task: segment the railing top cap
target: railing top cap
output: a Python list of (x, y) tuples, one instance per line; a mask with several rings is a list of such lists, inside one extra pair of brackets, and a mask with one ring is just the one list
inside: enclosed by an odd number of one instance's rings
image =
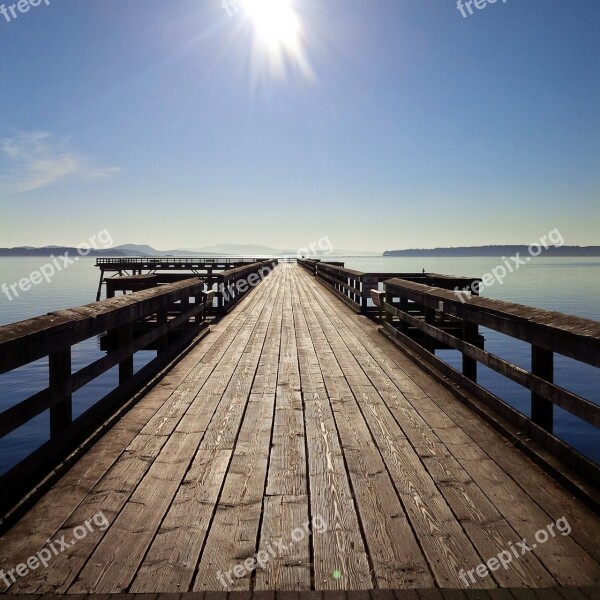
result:
[(47, 314), (6, 325), (0, 327), (0, 348), (5, 344), (26, 336), (48, 334), (51, 330), (55, 331), (70, 327), (75, 323), (87, 319), (93, 319), (127, 307), (165, 295), (171, 294), (189, 288), (193, 289), (197, 293), (203, 290), (204, 284), (195, 277), (184, 280), (135, 292), (125, 295), (79, 306), (52, 312)]
[(257, 261), (251, 264), (241, 266), (226, 270), (215, 274), (217, 276), (230, 277), (239, 273), (251, 271), (259, 267), (263, 267), (269, 265), (273, 265), (277, 259), (266, 259), (264, 260)]
[(466, 294), (396, 278), (384, 281), (384, 286), (410, 291), (423, 296), (447, 303), (445, 309), (453, 306), (476, 312), (483, 312), (534, 327), (536, 326), (553, 329), (565, 336), (583, 337), (595, 345), (600, 345), (600, 322), (590, 319), (569, 315), (562, 313), (515, 303), (478, 296), (467, 296)]
[(357, 276), (359, 277), (365, 274), (360, 271), (349, 269), (345, 267), (341, 267), (329, 264), (322, 262), (317, 263), (317, 268), (320, 270), (331, 270), (341, 272), (352, 275), (353, 276)]

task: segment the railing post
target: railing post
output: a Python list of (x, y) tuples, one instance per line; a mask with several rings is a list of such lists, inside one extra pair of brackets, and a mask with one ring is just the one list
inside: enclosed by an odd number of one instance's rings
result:
[[(50, 386), (57, 385), (63, 382), (71, 376), (71, 347), (66, 349), (49, 355), (49, 382)], [(72, 396), (69, 395), (50, 408), (50, 434), (51, 438), (55, 437), (69, 426), (72, 421)]]
[(197, 326), (204, 320), (206, 311), (206, 298), (203, 294), (194, 296), (194, 305), (197, 307), (202, 304), (204, 305), (202, 313), (197, 313), (194, 317), (194, 322)]
[[(477, 361), (463, 354), (462, 357), (462, 371), (463, 375), (474, 382), (477, 382)], [(465, 320), (463, 320), (463, 341), (472, 344), (476, 343), (478, 335), (478, 325)]]
[[(117, 347), (120, 348), (126, 346), (130, 346), (133, 339), (132, 321), (117, 328), (117, 333), (116, 337), (117, 341)], [(133, 354), (119, 363), (119, 385), (124, 383), (133, 376), (134, 367), (133, 362)]]
[(361, 310), (362, 314), (368, 314), (368, 301), (371, 296), (371, 290), (378, 290), (379, 284), (379, 280), (380, 279), (363, 274), (359, 278), (361, 294), (360, 303), (361, 301)]
[[(190, 310), (190, 301), (189, 296), (186, 295), (185, 297), (181, 298), (180, 304), (181, 310), (182, 315)], [(183, 333), (187, 332), (190, 325), (189, 320), (189, 316), (188, 319), (181, 324), (181, 329)]]
[(384, 315), (384, 308), (386, 301), (386, 294), (384, 290), (380, 296), (379, 317), (379, 322), (383, 327)]
[(217, 288), (216, 292), (217, 296), (217, 312), (220, 316), (225, 312), (224, 301), (224, 294), (226, 293), (225, 288), (225, 278), (221, 277), (217, 279)]
[[(532, 421), (551, 433), (553, 429), (553, 403), (538, 395), (532, 392), (531, 397), (531, 417)], [(537, 376), (551, 383), (553, 382), (553, 373), (554, 369), (553, 352), (536, 346), (532, 344), (532, 373)]]
[[(400, 310), (405, 313), (408, 314), (409, 303), (408, 298), (400, 296)], [(408, 334), (409, 325), (406, 321), (400, 320), (400, 332), (404, 334)]]
[[(435, 326), (435, 309), (427, 307), (423, 307), (425, 315), (425, 323), (430, 325)], [(435, 347), (436, 343), (435, 339), (424, 333), (424, 346), (427, 350), (433, 354), (435, 354)]]
[(383, 306), (385, 311), (384, 314), (385, 322), (392, 326), (393, 326), (393, 313), (387, 309), (388, 304), (393, 306), (393, 300), (394, 296), (393, 291), (388, 291), (388, 287), (384, 285), (384, 302)]
[[(157, 342), (157, 350), (158, 354), (164, 353), (168, 348), (168, 333), (159, 338)], [(167, 323), (168, 319), (168, 312), (166, 307), (159, 309), (157, 313), (157, 324), (159, 327)]]

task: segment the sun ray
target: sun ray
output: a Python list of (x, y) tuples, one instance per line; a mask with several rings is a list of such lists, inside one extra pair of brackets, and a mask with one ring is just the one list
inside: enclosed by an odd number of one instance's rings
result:
[(301, 71), (303, 75), (310, 79), (312, 78), (312, 71), (304, 49), (302, 25), (300, 17), (295, 9), (293, 0), (240, 0), (240, 3), (253, 25), (255, 33), (255, 40), (252, 51), (254, 67), (258, 70), (267, 69), (270, 74), (280, 76), (285, 74), (287, 68), (293, 65)]

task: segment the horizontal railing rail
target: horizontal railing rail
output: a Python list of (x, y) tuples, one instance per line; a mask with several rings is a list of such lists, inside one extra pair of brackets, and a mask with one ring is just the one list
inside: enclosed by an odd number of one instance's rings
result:
[(278, 263), (278, 259), (269, 259), (260, 261), (247, 266), (243, 266), (213, 274), (211, 281), (216, 286), (215, 293), (217, 300), (217, 310), (218, 314), (222, 314), (226, 313), (263, 279), (271, 273)]
[(411, 281), (415, 281), (447, 289), (467, 290), (476, 295), (479, 289), (480, 278), (454, 276), (432, 273), (388, 273), (366, 272), (345, 268), (344, 263), (325, 261), (314, 259), (299, 259), (298, 264), (314, 275), (343, 301), (357, 312), (376, 318), (379, 313), (379, 308), (375, 304), (371, 310), (368, 302), (373, 300), (371, 292), (379, 289), (381, 282), (394, 277), (398, 277)]
[(210, 289), (216, 283), (222, 283), (223, 279), (217, 275), (240, 268), (250, 268), (254, 265), (259, 265), (278, 259), (274, 258), (235, 257), (229, 256), (227, 257), (100, 257), (96, 259), (96, 265), (101, 271), (96, 297), (97, 302), (101, 299), (102, 285), (107, 284), (107, 297), (109, 297), (110, 278), (104, 278), (104, 273), (117, 273), (121, 276), (134, 277), (141, 277), (145, 275), (154, 275), (158, 276), (157, 283), (162, 283), (170, 276), (174, 280), (192, 274), (203, 278)]
[[(204, 282), (194, 278), (125, 295), (0, 327), (0, 375), (42, 359), (48, 359), (49, 386), (0, 413), (0, 437), (7, 436), (42, 413), (49, 412), (49, 439), (0, 478), (0, 513), (4, 513), (48, 475), (64, 458), (85, 440), (170, 362), (190, 345), (206, 328), (207, 305), (212, 304), (214, 292), (204, 292)], [(118, 365), (118, 385), (74, 420), (72, 394), (104, 373)], [(109, 341), (107, 355), (72, 373), (72, 347), (83, 341), (103, 334)], [(157, 350), (157, 355), (134, 374), (133, 354), (151, 346)]]
[(169, 264), (186, 264), (190, 263), (207, 264), (218, 263), (216, 264), (248, 263), (248, 264), (265, 260), (265, 257), (130, 257), (125, 256), (121, 257), (102, 257), (96, 258), (96, 266), (107, 265), (134, 264), (138, 265), (143, 264), (168, 265)]
[[(390, 337), (414, 350), (444, 373), (516, 425), (524, 428), (531, 437), (544, 444), (570, 462), (572, 466), (589, 474), (592, 470), (597, 477), (600, 470), (591, 468), (592, 464), (564, 442), (553, 436), (553, 406), (558, 406), (595, 427), (600, 427), (600, 406), (554, 383), (554, 355), (558, 354), (594, 367), (600, 368), (600, 322), (502, 301), (462, 294), (409, 281), (393, 278), (384, 282), (384, 296), (379, 300), (385, 313), (384, 331)], [(480, 385), (477, 380), (477, 364), (483, 365), (529, 390), (531, 394), (531, 418), (518, 411)], [(484, 327), (529, 344), (531, 348), (531, 367), (529, 371), (482, 348), (478, 327)], [(436, 344), (459, 351), (462, 355), (462, 372), (455, 369), (435, 356)], [(446, 327), (448, 321), (461, 324), (456, 335)], [(416, 343), (414, 333), (409, 336), (409, 330), (420, 332), (423, 341)]]

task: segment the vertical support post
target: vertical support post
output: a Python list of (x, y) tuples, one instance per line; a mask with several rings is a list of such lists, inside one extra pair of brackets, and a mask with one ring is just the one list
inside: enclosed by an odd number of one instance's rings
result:
[(379, 286), (379, 279), (375, 277), (369, 276), (365, 274), (360, 276), (359, 280), (361, 285), (361, 310), (362, 314), (368, 314), (368, 300), (370, 299), (372, 290), (378, 290)]
[[(532, 421), (551, 433), (553, 429), (553, 403), (538, 395), (532, 392), (531, 397), (531, 417)], [(553, 382), (554, 363), (553, 358), (553, 352), (536, 346), (532, 344), (532, 373), (545, 380), (551, 383)]]
[(217, 288), (216, 292), (217, 298), (217, 313), (221, 316), (224, 312), (224, 303), (225, 283), (224, 278), (219, 279), (221, 280), (217, 279)]
[(100, 301), (101, 297), (101, 293), (102, 285), (104, 277), (104, 269), (100, 266), (101, 271), (99, 283), (96, 298), (96, 302)]
[[(130, 322), (117, 328), (117, 347), (120, 348), (124, 346), (130, 346), (133, 339), (132, 323)], [(133, 354), (119, 363), (119, 386), (133, 376), (134, 367), (133, 362)]]
[[(425, 323), (434, 326), (435, 324), (435, 309), (427, 307), (424, 307)], [(425, 334), (424, 341), (424, 346), (427, 350), (433, 354), (435, 354), (435, 347), (436, 343), (435, 339)]]
[[(188, 295), (182, 298), (180, 303), (181, 309), (181, 313), (182, 315), (188, 312), (190, 308), (190, 300)], [(188, 331), (190, 326), (189, 318), (181, 324), (181, 329), (184, 334)]]
[(194, 323), (197, 325), (203, 321), (206, 307), (205, 300), (205, 296), (202, 294), (196, 294), (194, 297), (194, 305), (197, 307), (202, 304), (204, 305), (202, 313), (197, 313), (194, 317)]
[[(157, 344), (157, 352), (159, 355), (163, 353), (168, 349), (168, 344), (169, 342), (167, 333), (158, 339)], [(168, 312), (166, 306), (159, 309), (157, 313), (157, 324), (159, 327), (167, 323), (168, 319)]]
[[(408, 314), (408, 309), (409, 303), (408, 299), (404, 297), (400, 297), (400, 310), (403, 312)], [(406, 335), (408, 334), (409, 324), (404, 321), (400, 321), (400, 332)]]
[[(70, 394), (50, 408), (50, 437), (54, 438), (67, 428), (72, 423), (72, 396)], [(66, 349), (49, 355), (49, 385), (53, 386), (61, 383), (68, 379), (71, 375), (71, 347)]]
[[(462, 371), (463, 375), (474, 382), (477, 382), (477, 360), (468, 357), (463, 354), (462, 357)], [(478, 335), (478, 325), (467, 321), (463, 320), (463, 341), (473, 344), (476, 342)]]
[(388, 288), (384, 284), (384, 295), (385, 301), (383, 305), (384, 307), (384, 314), (385, 322), (392, 326), (393, 326), (393, 313), (387, 310), (386, 306), (389, 302), (389, 305), (393, 305), (394, 296), (392, 292), (388, 292)]

